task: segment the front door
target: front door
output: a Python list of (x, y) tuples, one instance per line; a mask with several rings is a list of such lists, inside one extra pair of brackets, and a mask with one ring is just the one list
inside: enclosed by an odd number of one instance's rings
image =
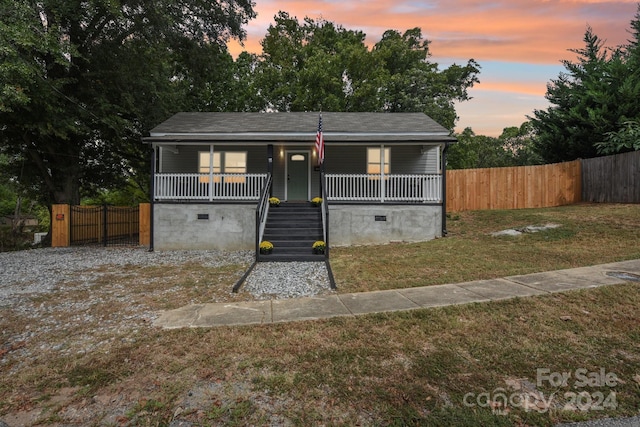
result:
[(305, 201), (309, 200), (309, 152), (287, 152), (287, 201)]

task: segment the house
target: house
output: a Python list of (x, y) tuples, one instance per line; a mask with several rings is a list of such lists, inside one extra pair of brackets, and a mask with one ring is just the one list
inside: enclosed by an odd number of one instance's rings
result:
[[(322, 235), (330, 246), (385, 243), (397, 241), (425, 241), (442, 236), (445, 231), (445, 158), (448, 145), (455, 142), (449, 131), (422, 113), (338, 113), (334, 112), (272, 113), (178, 113), (154, 128), (144, 140), (152, 149), (152, 250), (205, 249), (239, 250), (256, 248), (261, 239), (269, 205), (266, 201), (271, 196), (279, 198), (284, 206), (322, 196)], [(319, 166), (315, 142), (321, 116), (325, 161)]]

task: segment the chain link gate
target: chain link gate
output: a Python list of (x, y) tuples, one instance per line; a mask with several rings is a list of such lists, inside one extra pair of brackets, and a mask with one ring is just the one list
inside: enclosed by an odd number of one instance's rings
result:
[(72, 206), (70, 212), (70, 242), (71, 246), (88, 245), (98, 245), (108, 246), (125, 245), (139, 245), (139, 207), (120, 207), (106, 206)]

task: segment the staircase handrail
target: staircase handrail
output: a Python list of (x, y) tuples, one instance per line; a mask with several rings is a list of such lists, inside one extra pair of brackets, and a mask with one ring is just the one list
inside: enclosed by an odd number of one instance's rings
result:
[(322, 201), (321, 205), (322, 219), (323, 233), (323, 237), (325, 244), (325, 258), (329, 258), (329, 228), (328, 221), (329, 217), (328, 204), (326, 189), (325, 172), (324, 174), (324, 170), (321, 174), (321, 193)]
[(261, 191), (261, 195), (256, 210), (256, 259), (258, 259), (260, 251), (260, 244), (262, 240), (268, 214), (270, 204), (269, 199), (272, 183), (272, 174), (269, 173)]

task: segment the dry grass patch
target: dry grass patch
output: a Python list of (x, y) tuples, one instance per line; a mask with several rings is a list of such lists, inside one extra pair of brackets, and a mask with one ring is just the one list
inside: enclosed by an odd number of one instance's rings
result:
[[(24, 359), (6, 369), (0, 395), (0, 415), (45, 408), (39, 419), (45, 424), (84, 422), (89, 415), (99, 425), (166, 425), (177, 419), (202, 425), (253, 424), (311, 425), (315, 424), (360, 425), (454, 424), (459, 425), (542, 425), (597, 416), (635, 414), (640, 403), (640, 384), (633, 379), (640, 374), (640, 313), (640, 285), (630, 284), (537, 297), (407, 312), (264, 326), (162, 331), (146, 326), (135, 331), (111, 332), (110, 344), (84, 353), (45, 352), (33, 359)], [(603, 367), (621, 380), (615, 388), (586, 388), (587, 393), (615, 391), (619, 407), (602, 411), (564, 411), (556, 406), (543, 413), (512, 407), (506, 414), (497, 415), (488, 407), (468, 408), (464, 403), (465, 394), (491, 393), (500, 388), (515, 394), (507, 385), (515, 379), (525, 379), (535, 385), (538, 367), (561, 373), (582, 368), (595, 372)], [(546, 395), (555, 391), (568, 392), (571, 388), (553, 388), (544, 384), (537, 389)]]
[(94, 282), (93, 290), (100, 288), (100, 292), (108, 292), (135, 297), (135, 303), (143, 304), (154, 310), (167, 310), (177, 308), (189, 304), (249, 300), (250, 296), (243, 294), (234, 294), (230, 291), (246, 270), (249, 265), (230, 265), (219, 267), (213, 267), (203, 266), (197, 263), (188, 262), (179, 265), (163, 266), (127, 266), (125, 271), (115, 272), (112, 266), (101, 267), (97, 272), (102, 273), (102, 277)]
[[(447, 223), (448, 237), (424, 243), (335, 248), (331, 253), (331, 262), (339, 292), (345, 293), (411, 287), (494, 278), (640, 258), (640, 205), (614, 205), (586, 204), (554, 208), (499, 211), (478, 211), (453, 214)], [(560, 228), (514, 237), (492, 237), (491, 233), (512, 228), (520, 228), (530, 225), (544, 225), (549, 223), (560, 224)]]

